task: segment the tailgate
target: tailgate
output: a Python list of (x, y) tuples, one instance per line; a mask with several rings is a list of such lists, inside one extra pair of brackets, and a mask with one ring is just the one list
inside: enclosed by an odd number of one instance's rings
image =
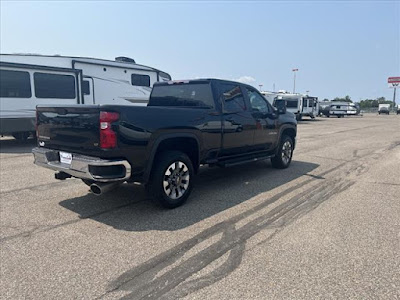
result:
[(48, 148), (68, 150), (67, 149), (75, 150), (84, 149), (86, 150), (99, 149), (99, 118), (100, 110), (99, 106), (65, 106), (61, 107), (37, 107), (37, 132), (39, 145)]

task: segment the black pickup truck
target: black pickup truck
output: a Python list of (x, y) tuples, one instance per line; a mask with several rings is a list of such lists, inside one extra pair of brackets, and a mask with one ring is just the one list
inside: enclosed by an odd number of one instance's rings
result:
[(101, 194), (116, 187), (123, 182), (140, 182), (145, 185), (151, 196), (159, 201), (164, 207), (173, 208), (179, 206), (188, 198), (192, 188), (193, 177), (202, 165), (230, 166), (270, 158), (273, 166), (279, 168), (287, 168), (291, 162), (297, 130), (297, 124), (293, 114), (286, 111), (285, 107), (273, 108), (256, 89), (245, 84), (215, 79), (201, 79), (197, 80), (165, 82), (155, 84), (147, 107), (110, 105), (42, 106), (37, 106), (37, 129), (38, 147), (33, 149), (35, 164), (58, 171), (54, 176), (61, 180), (72, 177), (81, 178), (95, 194)]

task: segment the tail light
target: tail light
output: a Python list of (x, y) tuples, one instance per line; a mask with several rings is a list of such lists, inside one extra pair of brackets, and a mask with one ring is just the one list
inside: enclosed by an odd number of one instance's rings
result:
[(101, 111), (100, 114), (100, 148), (104, 149), (108, 149), (115, 148), (117, 145), (117, 137), (115, 131), (112, 130), (111, 124), (119, 119), (119, 114), (115, 112), (109, 112)]

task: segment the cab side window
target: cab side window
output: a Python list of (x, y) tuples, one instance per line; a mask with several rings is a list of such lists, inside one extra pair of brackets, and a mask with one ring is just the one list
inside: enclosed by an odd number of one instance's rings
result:
[(223, 102), (224, 106), (224, 112), (229, 113), (236, 113), (244, 111), (246, 111), (246, 107), (244, 98), (240, 85), (231, 84), (227, 83), (221, 83), (223, 84), (219, 84), (219, 91), (221, 102)]
[(255, 112), (269, 113), (270, 111), (270, 109), (266, 99), (262, 96), (256, 91), (248, 88), (246, 88), (247, 93), (249, 98), (249, 100), (251, 107), (252, 111)]

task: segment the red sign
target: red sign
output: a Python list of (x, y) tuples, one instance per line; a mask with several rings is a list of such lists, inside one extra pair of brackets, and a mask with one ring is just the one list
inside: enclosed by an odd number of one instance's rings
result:
[(388, 83), (400, 83), (400, 77), (389, 77), (388, 79)]

